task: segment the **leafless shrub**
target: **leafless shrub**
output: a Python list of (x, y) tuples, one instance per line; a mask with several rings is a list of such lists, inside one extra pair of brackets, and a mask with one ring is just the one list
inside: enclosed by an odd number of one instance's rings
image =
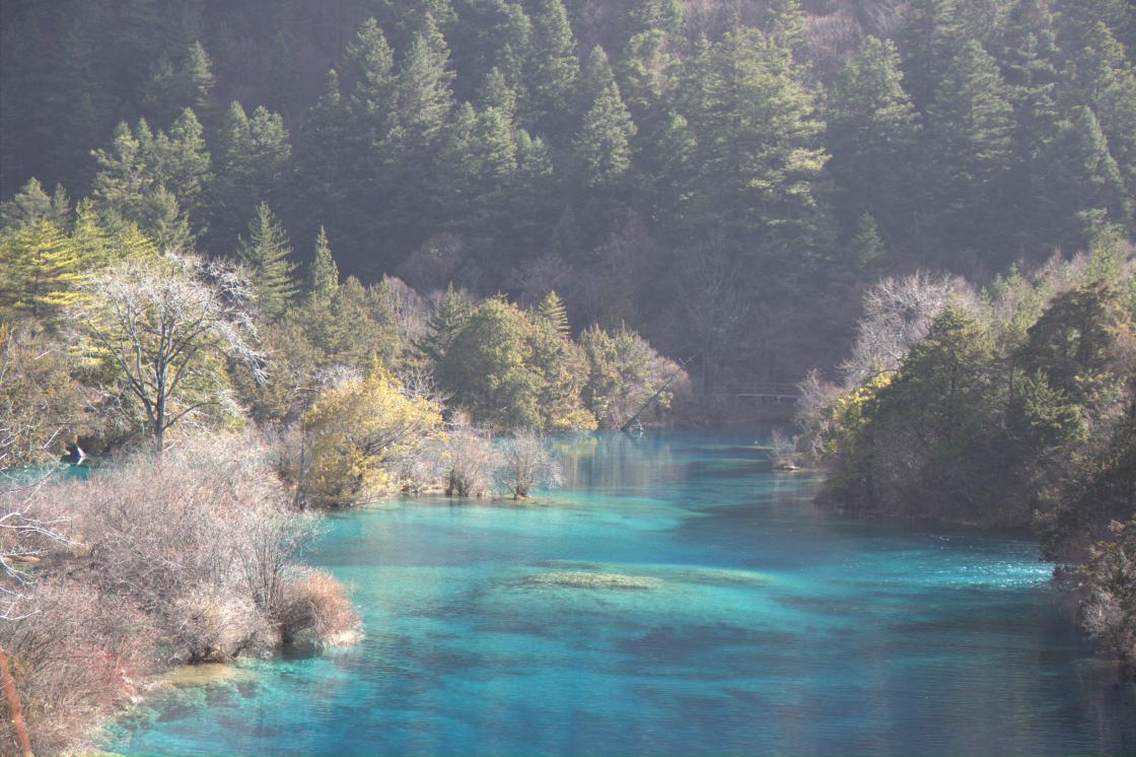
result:
[(348, 596), (346, 588), (330, 574), (316, 570), (297, 571), (286, 587), (278, 616), (283, 642), (292, 646), (315, 649), (358, 631), (360, 620)]
[(101, 476), (97, 487), (76, 483), (53, 495), (66, 497), (76, 514), (77, 525), (90, 550), (88, 581), (102, 591), (132, 597), (141, 608), (156, 615), (175, 643), (170, 655), (183, 660), (224, 659), (261, 642), (260, 629), (269, 624), (280, 599), (285, 573), (315, 529), (312, 519), (288, 510), (288, 494), (270, 468), (266, 448), (250, 437), (197, 439), (174, 447), (154, 466), (144, 458)]
[(231, 593), (231, 587), (207, 583), (198, 586), (181, 589), (167, 608), (163, 608), (164, 618), (163, 627), (178, 659), (192, 662), (228, 662), (247, 650), (265, 650), (274, 647), (273, 629), (262, 609), (244, 595)]
[[(10, 572), (0, 578), (0, 586), (21, 595), (18, 611), (0, 625), (0, 643), (9, 653), (37, 753), (54, 753), (73, 743), (88, 725), (132, 695), (137, 675), (182, 662), (227, 660), (241, 654), (266, 651), (303, 626), (320, 636), (339, 633), (352, 612), (343, 592), (329, 575), (314, 579), (295, 566), (299, 552), (316, 531), (313, 519), (289, 508), (289, 494), (276, 475), (266, 446), (257, 438), (231, 435), (183, 440), (169, 449), (159, 461), (146, 454), (101, 472), (96, 483), (49, 481), (0, 494), (0, 539)], [(15, 556), (45, 556), (35, 572), (22, 573)], [(307, 625), (296, 620), (300, 595), (308, 597)], [(69, 519), (60, 518), (64, 504)]]
[(553, 487), (559, 485), (561, 478), (561, 467), (554, 457), (544, 436), (538, 432), (530, 430), (518, 432), (502, 445), (502, 464), (498, 471), (497, 479), (500, 486), (515, 499), (526, 499), (532, 490), (539, 486)]
[[(85, 585), (64, 579), (38, 583), (26, 614), (18, 619), (0, 623), (0, 637), (7, 653), (35, 754), (56, 754), (83, 738), (94, 723), (135, 694), (138, 680), (154, 668), (153, 650), (159, 637), (151, 620), (123, 597), (98, 594)], [(6, 716), (0, 724), (0, 753), (16, 754), (12, 723)]]
[(83, 422), (84, 405), (79, 387), (69, 373), (70, 360), (64, 345), (50, 341), (36, 335), (27, 326), (12, 330), (0, 324), (0, 469), (43, 463), (58, 456), (58, 450)]
[(1089, 561), (1080, 568), (1081, 588), (1085, 596), (1081, 608), (1081, 622), (1084, 628), (1112, 654), (1119, 658), (1129, 672), (1136, 672), (1136, 556), (1136, 517), (1125, 523), (1111, 522), (1108, 537), (1092, 546)]
[(430, 237), (402, 263), (398, 270), (399, 276), (423, 291), (442, 289), (459, 278), (459, 273), (469, 254), (465, 242), (455, 235), (443, 233)]
[(492, 437), (488, 432), (479, 430), (466, 425), (460, 425), (449, 429), (443, 442), (442, 459), (443, 475), (446, 495), (460, 497), (481, 496), (488, 491), (502, 457), (494, 446)]
[(21, 618), (27, 610), (21, 608), (21, 600), (26, 599), (26, 588), (33, 578), (26, 568), (52, 553), (64, 550), (73, 543), (67, 534), (70, 518), (62, 512), (61, 503), (37, 496), (39, 489), (47, 484), (50, 475), (43, 475), (38, 479), (19, 485), (12, 484), (0, 492), (0, 621), (11, 621)]
[(824, 457), (822, 446), (833, 430), (832, 423), (828, 416), (828, 411), (842, 394), (840, 387), (823, 379), (818, 371), (812, 369), (798, 385), (799, 394), (795, 415), (795, 422), (803, 432), (799, 441), (801, 451), (807, 458), (815, 461)]
[(396, 332), (402, 345), (418, 344), (428, 333), (428, 319), (431, 307), (428, 300), (400, 278), (385, 275), (374, 291), (384, 309), (393, 320)]
[(774, 467), (781, 468), (796, 468), (797, 443), (795, 438), (786, 436), (779, 429), (774, 429), (771, 434), (771, 443), (770, 460)]

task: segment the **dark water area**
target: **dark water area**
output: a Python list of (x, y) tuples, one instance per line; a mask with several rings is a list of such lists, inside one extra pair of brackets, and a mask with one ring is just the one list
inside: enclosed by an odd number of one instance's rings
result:
[(1029, 536), (851, 520), (819, 511), (811, 504), (817, 481), (805, 475), (773, 473), (752, 436), (610, 435), (563, 440), (566, 486), (529, 505), (454, 504), (445, 500), (400, 500), (330, 518), (330, 530), (308, 558), (351, 584), (367, 630), (363, 643), (322, 657), (251, 662), (239, 676), (207, 687), (181, 688), (140, 706), (111, 729), (106, 748), (126, 754), (696, 755), (701, 754), (1071, 755), (1136, 754), (1136, 688), (1117, 684), (1114, 668), (1095, 658)]

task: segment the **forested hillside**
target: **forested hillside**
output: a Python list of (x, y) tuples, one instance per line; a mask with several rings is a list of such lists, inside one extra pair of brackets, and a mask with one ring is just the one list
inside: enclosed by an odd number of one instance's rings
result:
[(273, 228), (289, 266), (309, 266), (316, 249), (330, 249), (340, 269), (370, 283), (392, 274), (422, 293), (456, 286), (483, 296), (499, 292), (530, 306), (554, 289), (563, 296), (574, 328), (629, 324), (667, 354), (688, 360), (704, 391), (755, 380), (796, 380), (807, 367), (832, 365), (851, 335), (861, 287), (885, 274), (929, 266), (984, 281), (1019, 260), (1028, 264), (1082, 248), (1109, 225), (1131, 233), (1136, 185), (1136, 10), (1123, 0), (668, 0), (333, 0), (216, 1), (210, 0), (5, 1), (0, 42), (0, 171), (7, 265), (36, 242), (28, 228), (67, 235), (86, 222), (113, 233), (131, 224), (162, 249), (195, 247), (211, 255), (241, 257), (261, 229)]

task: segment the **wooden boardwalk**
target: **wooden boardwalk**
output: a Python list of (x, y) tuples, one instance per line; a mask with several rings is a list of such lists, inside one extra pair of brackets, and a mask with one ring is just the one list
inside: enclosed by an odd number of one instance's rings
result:
[(798, 388), (795, 384), (770, 382), (761, 384), (756, 384), (739, 391), (719, 392), (712, 393), (708, 396), (721, 400), (730, 400), (760, 404), (795, 404), (800, 396)]

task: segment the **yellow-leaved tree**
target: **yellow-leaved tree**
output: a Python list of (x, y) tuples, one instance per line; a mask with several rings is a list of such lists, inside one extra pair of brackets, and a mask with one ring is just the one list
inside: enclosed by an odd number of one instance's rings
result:
[(401, 485), (395, 468), (423, 449), (423, 444), (440, 431), (442, 424), (441, 408), (434, 400), (408, 393), (398, 379), (376, 363), (365, 378), (350, 379), (326, 391), (305, 414), (303, 420), (303, 451), (297, 478), (306, 502), (318, 506), (346, 506), (360, 503), (369, 497), (392, 491)]

